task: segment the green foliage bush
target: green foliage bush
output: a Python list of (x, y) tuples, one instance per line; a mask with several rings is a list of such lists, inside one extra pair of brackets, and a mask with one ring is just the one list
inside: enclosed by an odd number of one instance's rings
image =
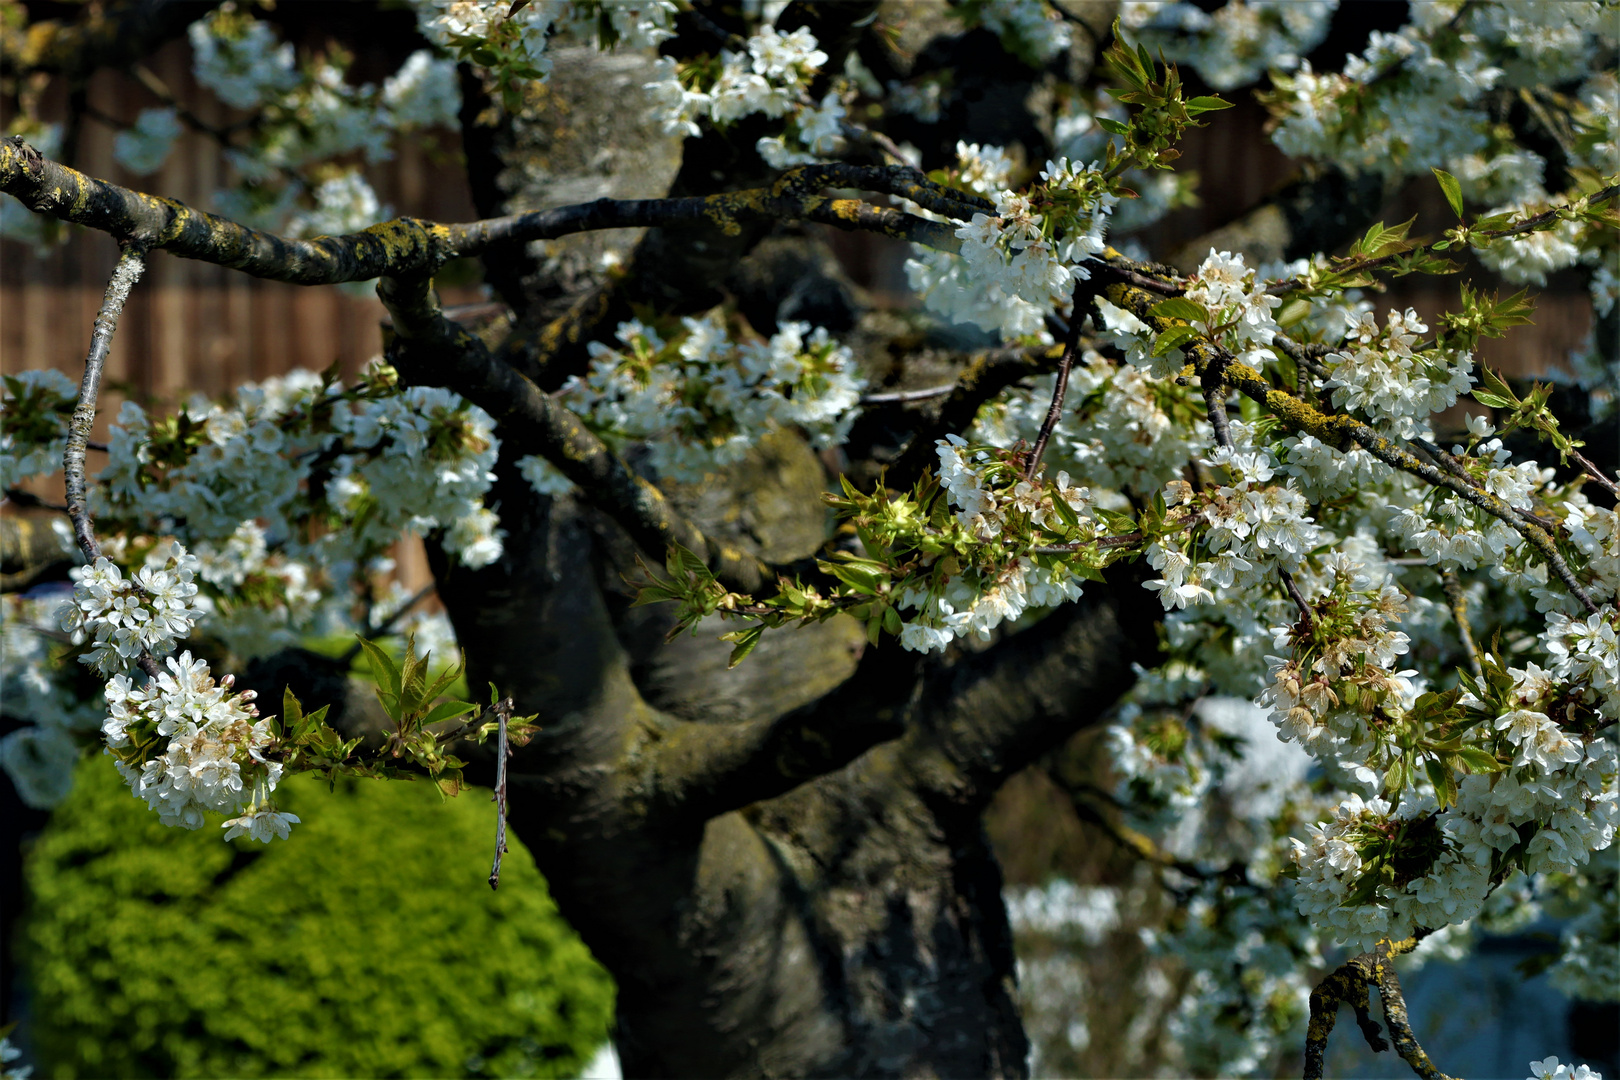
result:
[(541, 877), (514, 840), (497, 893), (485, 883), (493, 844), (493, 809), (476, 790), (443, 804), (430, 784), (340, 780), (334, 793), (315, 777), (294, 778), (277, 793), (280, 805), (304, 818), (287, 842), (222, 841), (217, 825), (193, 832), (166, 827), (123, 787), (109, 761), (91, 756), (80, 767), (73, 793), (34, 844), (25, 869), (32, 900), (21, 935), (41, 1077), (576, 1076), (606, 1036), (612, 1012), (613, 984), (555, 909)]

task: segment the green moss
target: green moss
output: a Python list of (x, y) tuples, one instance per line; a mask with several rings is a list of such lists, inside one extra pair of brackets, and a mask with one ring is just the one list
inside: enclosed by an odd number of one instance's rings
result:
[(497, 893), (486, 882), (493, 841), (493, 810), (476, 789), (444, 804), (428, 784), (340, 781), (334, 793), (310, 776), (284, 784), (281, 805), (304, 819), (286, 842), (221, 841), (217, 825), (193, 832), (165, 827), (123, 788), (108, 761), (94, 756), (82, 763), (73, 792), (31, 849), (25, 869), (32, 902), (20, 934), (42, 1077), (212, 1077), (575, 1076), (606, 1037), (614, 996), (609, 978), (557, 913), (540, 876), (514, 838)]

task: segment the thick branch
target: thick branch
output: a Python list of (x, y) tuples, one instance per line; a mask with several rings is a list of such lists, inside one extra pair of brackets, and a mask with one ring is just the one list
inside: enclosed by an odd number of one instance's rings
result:
[(772, 187), (690, 198), (601, 201), (451, 226), (405, 217), (340, 237), (291, 240), (245, 226), (170, 199), (151, 196), (101, 181), (42, 157), (18, 137), (0, 144), (0, 188), (37, 212), (119, 236), (139, 238), (146, 247), (239, 270), (263, 278), (307, 285), (431, 274), (449, 257), (479, 254), (494, 244), (514, 244), (596, 230), (633, 227), (706, 227), (732, 235), (754, 220), (808, 220), (850, 230), (872, 231), (953, 252), (960, 246), (950, 226), (854, 199), (833, 198), (806, 192), (800, 169), (787, 173)]
[(409, 383), (447, 387), (485, 410), (500, 424), (502, 438), (519, 456), (534, 454), (545, 457), (581, 489), (584, 498), (618, 523), (643, 550), (660, 556), (676, 543), (700, 555), (723, 583), (738, 591), (753, 592), (775, 579), (765, 563), (737, 549), (712, 540), (677, 514), (657, 487), (638, 475), (583, 425), (579, 418), (541, 392), (529, 379), (496, 361), (481, 340), (443, 316), (425, 278), (406, 281), (387, 276), (379, 282), (378, 293), (393, 317), (397, 338), (389, 354)]
[(776, 717), (734, 725), (686, 721), (658, 743), (654, 765), (658, 801), (698, 821), (785, 793), (808, 781), (844, 766), (869, 748), (899, 736), (903, 730), (905, 708), (914, 691), (920, 665), (918, 654), (902, 652), (894, 642), (866, 649), (852, 674), (836, 687), (810, 703)]
[(1326, 1045), (1336, 1022), (1337, 1010), (1341, 1004), (1350, 1004), (1369, 1046), (1377, 1053), (1389, 1048), (1369, 1011), (1369, 986), (1377, 986), (1395, 1050), (1422, 1080), (1453, 1080), (1434, 1066), (1413, 1035), (1393, 958), (1412, 950), (1428, 931), (1422, 931), (1399, 942), (1380, 941), (1374, 950), (1357, 955), (1324, 978), (1310, 995), (1310, 1013), (1303, 1073), (1305, 1080), (1321, 1080), (1324, 1074)]
[(1156, 664), (1158, 607), (1141, 591), (1139, 564), (1111, 568), (1106, 584), (1089, 584), (1079, 601), (1063, 605), (1027, 630), (1007, 636), (983, 652), (969, 655), (927, 682), (902, 753), (919, 787), (964, 804), (983, 805), (1007, 778), (1057, 746), (1079, 729), (1094, 722), (1135, 682), (1134, 664)]

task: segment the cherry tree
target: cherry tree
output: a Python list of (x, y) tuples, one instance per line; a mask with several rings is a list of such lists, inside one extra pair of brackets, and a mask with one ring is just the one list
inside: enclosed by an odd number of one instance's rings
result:
[[(0, 154), (6, 238), (50, 245), (70, 222), (120, 246), (79, 381), (8, 356), (0, 456), (6, 489), (61, 468), (68, 493), (58, 532), (81, 560), (69, 599), (6, 595), (5, 693), (32, 721), (0, 742), (0, 762), (38, 806), (61, 799), (82, 746), (96, 745), (165, 824), (298, 843), (275, 788), (296, 771), (489, 786), (570, 920), (619, 984), (617, 1041), (628, 1075), (1024, 1075), (1028, 1065), (1007, 909), (980, 817), (1006, 780), (1087, 728), (1106, 728), (1102, 825), (1149, 866), (1176, 911), (1152, 946), (1202, 972), (1174, 1005), (1175, 1069), (1247, 1075), (1291, 1050), (1319, 1077), (1340, 1004), (1380, 1049), (1367, 991), (1377, 988), (1392, 1047), (1422, 1076), (1442, 1075), (1406, 1019), (1400, 957), (1527, 922), (1554, 895), (1569, 909), (1553, 980), (1586, 999), (1620, 994), (1612, 864), (1620, 693), (1615, 438), (1583, 440), (1581, 427), (1615, 415), (1620, 10), (1607, 0), (1555, 5), (1457, 0), (1414, 5), (1402, 26), (1362, 33), (1331, 69), (1309, 57), (1358, 17), (1331, 1), (1095, 4), (974, 0), (928, 8), (875, 4), (417, 0), (415, 47), (381, 86), (351, 81), (341, 51), (300, 55), (252, 5), (110, 4), (61, 23), (8, 4), (7, 79), (119, 66), (174, 35), (190, 39), (198, 84), (255, 122), (217, 130), (235, 175), (209, 211), (99, 180), (60, 163), (59, 130), (20, 110)], [(356, 381), (302, 371), (162, 412), (124, 403), (105, 445), (91, 443), (103, 367), (125, 301), (158, 252), (313, 288), (372, 283), (390, 314), (384, 350)], [(609, 63), (635, 63), (646, 138), (675, 145), (680, 163), (662, 196), (534, 207), (525, 164), (556, 124), (546, 92)], [(1142, 231), (1194, 195), (1176, 145), (1255, 83), (1297, 178), (1190, 259), (1145, 249)], [(363, 175), (398, 139), (458, 125), (480, 220), (455, 224), (388, 215)], [(1589, 285), (1595, 327), (1560, 388), (1505, 377), (1475, 362), (1480, 343), (1534, 321), (1534, 287), (1556, 272)], [(1183, 828), (1254, 749), (1201, 718), (1230, 699), (1253, 699), (1310, 766)], [(865, 309), (811, 225), (910, 243), (910, 313)], [(362, 731), (322, 689), (333, 666), (302, 643), (340, 629), (368, 656), (386, 722)], [(422, 535), (449, 623), (410, 614), (372, 584), (391, 543)], [(154, 172), (195, 117), (177, 102), (141, 113), (116, 144), (130, 170)], [(443, 309), (432, 282), (448, 261), (480, 258), (499, 318)], [(1373, 218), (1386, 196), (1416, 186), (1439, 191), (1456, 223), (1429, 237)], [(1398, 278), (1460, 274), (1448, 310), (1431, 317), (1380, 296)], [(968, 107), (989, 83), (1018, 87), (1017, 122)], [(1534, 1076), (1595, 1077), (1549, 1057)], [(74, 693), (73, 667), (95, 673), (99, 698)], [(375, 639), (409, 631), (402, 664)], [(443, 696), (464, 666), (473, 701)], [(68, 635), (68, 655), (30, 627)]]

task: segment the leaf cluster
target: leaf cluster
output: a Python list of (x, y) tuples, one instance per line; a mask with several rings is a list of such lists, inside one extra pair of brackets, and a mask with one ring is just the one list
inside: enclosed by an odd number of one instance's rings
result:
[(1181, 155), (1174, 147), (1186, 129), (1204, 126), (1198, 115), (1232, 107), (1230, 102), (1214, 96), (1183, 97), (1183, 87), (1176, 67), (1161, 58), (1158, 66), (1140, 43), (1133, 49), (1120, 38), (1118, 17), (1113, 26), (1113, 43), (1103, 57), (1107, 71), (1123, 85), (1107, 92), (1123, 103), (1140, 107), (1127, 123), (1100, 116), (1096, 117), (1100, 128), (1125, 140), (1123, 153), (1111, 141), (1106, 150), (1105, 174), (1114, 177), (1129, 168), (1166, 169)]

